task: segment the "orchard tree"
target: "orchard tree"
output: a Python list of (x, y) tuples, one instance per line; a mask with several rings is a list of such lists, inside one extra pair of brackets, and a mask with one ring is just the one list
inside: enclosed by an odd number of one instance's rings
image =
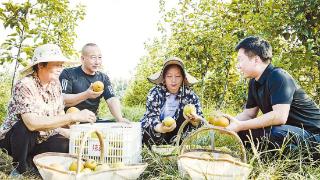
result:
[(41, 0), (31, 1), (27, 0), (22, 3), (15, 3), (11, 1), (5, 2), (2, 3), (2, 8), (0, 5), (0, 20), (2, 23), (4, 28), (11, 32), (10, 33), (1, 45), (0, 56), (0, 64), (16, 62), (12, 82), (12, 87), (14, 82), (19, 65), (25, 66), (30, 58), (31, 59), (34, 48), (35, 47), (41, 44), (50, 43), (54, 43), (59, 45), (67, 56), (71, 56), (77, 54), (73, 47), (76, 36), (75, 29), (77, 27), (79, 20), (83, 20), (85, 13), (84, 6), (78, 5), (73, 9), (69, 8), (69, 0)]
[[(160, 0), (160, 7), (162, 15), (159, 25), (159, 29), (166, 40), (161, 46), (153, 46), (153, 51), (148, 51), (146, 58), (142, 58), (141, 63), (145, 65), (157, 62), (152, 52), (157, 52), (156, 48), (160, 48), (165, 51), (158, 55), (165, 57), (168, 56), (178, 56), (183, 59), (189, 72), (201, 81), (193, 87), (197, 93), (201, 98), (202, 103), (206, 106), (217, 108), (230, 108), (234, 110), (240, 110), (246, 99), (247, 93), (247, 80), (242, 79), (237, 72), (236, 65), (236, 53), (234, 49), (237, 43), (245, 37), (252, 35), (259, 36), (269, 41), (273, 48), (273, 64), (286, 70), (298, 80), (300, 85), (313, 97), (318, 104), (320, 103), (320, 89), (319, 52), (320, 42), (319, 38), (320, 20), (319, 9), (320, 5), (320, 1), (308, 0), (261, 0), (257, 1), (247, 0), (234, 0), (230, 1), (214, 0), (200, 0), (196, 1), (186, 0), (179, 0), (178, 5), (171, 9), (166, 9), (166, 0)], [(145, 93), (147, 87), (139, 84), (141, 77), (146, 76), (149, 72), (148, 66), (143, 69), (140, 63), (137, 69), (137, 76), (139, 73), (139, 79), (134, 80), (130, 89), (136, 89), (137, 91), (131, 93), (131, 99), (134, 103), (134, 97), (142, 98), (140, 93)]]

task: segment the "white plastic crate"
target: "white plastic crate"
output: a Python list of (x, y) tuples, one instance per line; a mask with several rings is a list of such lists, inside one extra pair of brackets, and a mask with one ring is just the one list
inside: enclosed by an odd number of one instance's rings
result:
[[(141, 163), (142, 136), (141, 131), (141, 126), (140, 122), (133, 122), (129, 124), (123, 123), (107, 123), (85, 124), (73, 125), (69, 128), (71, 129), (69, 147), (69, 154), (75, 155), (79, 152), (80, 145), (82, 138), (87, 131), (94, 129), (98, 129), (103, 133), (104, 139), (105, 158), (102, 162), (112, 164), (117, 163), (132, 164)], [(98, 139), (96, 135), (92, 134), (86, 141), (83, 151), (83, 157), (85, 158), (94, 159), (98, 161), (100, 160), (100, 144)]]

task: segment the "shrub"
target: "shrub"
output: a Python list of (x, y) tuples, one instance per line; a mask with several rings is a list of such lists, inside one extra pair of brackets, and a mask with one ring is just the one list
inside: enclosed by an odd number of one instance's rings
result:
[(3, 83), (0, 83), (0, 117), (0, 123), (1, 125), (3, 121), (7, 114), (7, 109), (9, 100), (11, 96), (11, 77), (9, 77), (8, 73), (1, 73), (0, 76), (1, 76), (0, 81)]

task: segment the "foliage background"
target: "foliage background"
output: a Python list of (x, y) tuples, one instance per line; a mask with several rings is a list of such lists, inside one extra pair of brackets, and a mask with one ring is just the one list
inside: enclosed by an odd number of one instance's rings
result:
[[(37, 0), (35, 1), (26, 1), (18, 3), (11, 1), (5, 1), (0, 4), (0, 21), (3, 26), (9, 33), (7, 37), (0, 45), (0, 55), (1, 75), (0, 96), (1, 94), (0, 105), (0, 122), (2, 122), (6, 115), (8, 101), (11, 94), (10, 90), (16, 80), (19, 78), (18, 69), (28, 64), (32, 56), (34, 48), (42, 44), (49, 43), (58, 44), (62, 49), (65, 55), (69, 57), (77, 56), (77, 53), (73, 46), (76, 36), (75, 29), (80, 21), (85, 17), (85, 7), (81, 5), (78, 5), (74, 8), (70, 8), (69, 0)], [(14, 69), (10, 68), (13, 64)]]
[(65, 55), (69, 57), (78, 55), (73, 46), (76, 37), (75, 28), (80, 20), (84, 18), (85, 12), (84, 6), (78, 5), (74, 8), (70, 8), (69, 0), (37, 0), (35, 1), (26, 1), (18, 3), (11, 1), (2, 2), (0, 6), (0, 21), (4, 27), (11, 34), (8, 34), (6, 39), (0, 45), (0, 65), (14, 64), (14, 68), (11, 83), (11, 88), (19, 76), (18, 71), (22, 67), (27, 65), (29, 60), (31, 59), (34, 48), (42, 44), (51, 43), (59, 45), (62, 49)]
[(243, 108), (246, 98), (247, 80), (241, 79), (235, 67), (236, 61), (236, 53), (233, 49), (239, 41), (245, 37), (251, 35), (259, 36), (269, 41), (273, 48), (273, 64), (288, 71), (314, 100), (319, 104), (320, 100), (320, 41), (319, 37), (320, 21), (320, 1), (306, 0), (262, 0), (258, 1), (244, 0), (235, 0), (228, 2), (216, 0), (180, 0), (178, 7), (169, 10), (165, 9), (166, 1), (160, 0), (162, 18), (159, 24), (159, 28), (162, 32), (162, 36), (146, 43), (147, 55), (143, 57), (137, 67), (135, 76), (124, 97), (124, 103), (129, 106), (145, 103), (147, 91), (153, 86), (145, 78), (160, 69), (164, 59), (170, 56), (177, 56), (183, 58), (188, 71), (201, 81), (193, 87), (202, 100), (203, 105), (218, 109), (232, 109), (237, 111)]

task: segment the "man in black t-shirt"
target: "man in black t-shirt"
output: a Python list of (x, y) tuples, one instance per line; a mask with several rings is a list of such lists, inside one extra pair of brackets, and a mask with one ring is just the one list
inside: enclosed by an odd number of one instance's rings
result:
[[(114, 92), (109, 79), (107, 75), (99, 71), (102, 63), (102, 57), (100, 49), (97, 45), (92, 43), (88, 43), (82, 48), (81, 57), (81, 61), (82, 65), (77, 67), (70, 68), (64, 69), (59, 78), (61, 83), (63, 95), (66, 107), (74, 106), (81, 110), (84, 109), (88, 109), (96, 114), (99, 106), (100, 100), (103, 97), (106, 101), (110, 110), (110, 111), (117, 121), (122, 122), (129, 122), (127, 119), (123, 118), (121, 111), (120, 102), (115, 96)], [(104, 91), (100, 92), (94, 92), (92, 88), (92, 84), (97, 81), (101, 81), (104, 85)]]
[[(272, 144), (271, 148), (278, 147), (283, 145), (284, 139), (289, 137), (293, 137), (289, 144), (290, 148), (299, 148), (296, 146), (303, 145), (301, 146), (310, 145), (312, 148), (320, 144), (320, 109), (315, 103), (304, 91), (291, 76), (287, 72), (280, 68), (273, 67), (271, 63), (272, 57), (272, 47), (268, 42), (258, 37), (251, 36), (246, 38), (239, 43), (236, 48), (238, 52), (238, 61), (237, 66), (245, 78), (251, 78), (249, 85), (248, 98), (245, 110), (235, 117), (227, 116), (231, 122), (227, 129), (237, 132), (243, 141), (247, 142), (250, 136), (249, 131), (250, 129), (254, 140), (260, 140), (264, 137), (268, 138)], [(260, 109), (263, 115), (257, 116)]]

